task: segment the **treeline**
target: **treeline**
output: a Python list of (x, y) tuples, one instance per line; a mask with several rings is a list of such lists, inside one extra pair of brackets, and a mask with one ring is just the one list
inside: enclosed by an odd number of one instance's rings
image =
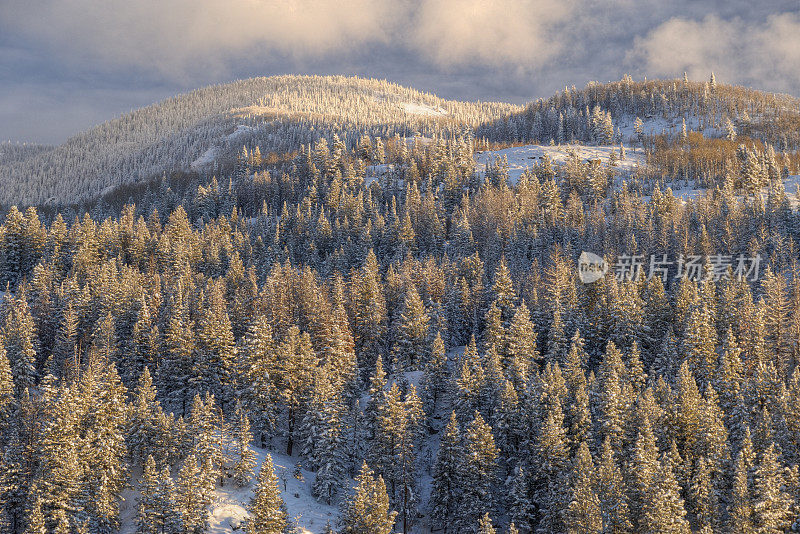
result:
[(590, 82), (584, 89), (566, 88), (547, 99), (540, 99), (527, 105), (522, 112), (481, 125), (476, 131), (477, 137), (486, 137), (494, 141), (523, 141), (545, 143), (552, 141), (559, 144), (574, 141), (603, 143), (609, 136), (595, 127), (598, 115), (609, 114), (617, 128), (623, 119), (630, 123), (636, 118), (663, 122), (683, 119), (693, 122), (699, 130), (716, 130), (720, 136), (726, 136), (729, 122), (738, 133), (777, 147), (781, 150), (796, 149), (800, 144), (797, 125), (800, 121), (800, 109), (797, 98), (788, 95), (768, 93), (749, 88), (718, 83), (712, 74), (708, 81), (702, 82), (677, 79), (634, 81), (628, 74), (617, 82), (604, 83)]

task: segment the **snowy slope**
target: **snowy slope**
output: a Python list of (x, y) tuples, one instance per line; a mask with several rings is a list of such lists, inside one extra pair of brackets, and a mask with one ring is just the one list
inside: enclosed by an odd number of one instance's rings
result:
[[(582, 162), (599, 159), (603, 165), (608, 165), (610, 154), (614, 152), (619, 153), (619, 146), (550, 145), (524, 145), (522, 146), (478, 153), (476, 159), (478, 166), (478, 171), (484, 172), (487, 163), (497, 158), (506, 158), (508, 162), (509, 182), (515, 185), (526, 168), (532, 168), (542, 156), (547, 155), (554, 164), (564, 164), (574, 151)], [(624, 161), (619, 161), (616, 167), (623, 173), (633, 172), (640, 165), (644, 165), (644, 153), (640, 150), (634, 151), (634, 147), (626, 146), (626, 157)]]
[(398, 105), (407, 113), (416, 115), (435, 116), (447, 115), (447, 111), (439, 107), (435, 108), (427, 105), (408, 102), (403, 102)]
[[(328, 520), (333, 525), (337, 523), (339, 512), (338, 507), (319, 502), (310, 495), (315, 473), (302, 469), (303, 481), (296, 479), (293, 475), (295, 465), (299, 459), (254, 447), (258, 464), (257, 472), (267, 453), (271, 454), (283, 499), (286, 504), (289, 519), (295, 521), (303, 534), (315, 534), (322, 533)], [(217, 488), (215, 501), (210, 508), (210, 526), (208, 533), (219, 534), (234, 532), (248, 515), (246, 508), (252, 496), (253, 484), (249, 487), (239, 488), (232, 486)]]
[[(311, 491), (315, 473), (302, 468), (303, 481), (294, 478), (295, 465), (301, 460), (296, 456), (292, 457), (276, 451), (251, 446), (257, 460), (256, 475), (267, 454), (271, 454), (282, 497), (285, 503), (290, 521), (294, 521), (302, 534), (322, 534), (328, 521), (335, 528), (339, 518), (339, 509), (336, 504), (330, 505), (317, 501)], [(209, 510), (209, 528), (207, 532), (211, 534), (228, 534), (242, 531), (241, 524), (248, 516), (247, 507), (253, 494), (255, 483), (255, 475), (250, 485), (240, 489), (231, 482), (216, 488), (214, 500)], [(448, 422), (452, 406), (446, 397), (438, 403), (436, 413), (432, 416), (432, 430), (424, 439), (417, 456), (421, 473), (431, 469), (438, 450), (441, 432)], [(135, 534), (139, 497), (138, 482), (141, 477), (141, 469), (132, 471), (133, 486), (123, 491), (120, 509), (121, 523), (120, 534)], [(413, 385), (420, 394), (423, 374), (420, 370), (387, 376), (387, 388), (396, 382), (402, 382), (407, 387)], [(420, 511), (427, 512), (432, 486), (432, 477), (425, 473), (419, 480), (420, 502)], [(447, 364), (452, 370), (466, 347), (452, 347), (447, 354)], [(409, 531), (413, 534), (430, 534), (426, 518), (422, 517)], [(350, 478), (348, 485), (354, 488), (355, 482)], [(365, 395), (361, 400), (365, 405), (369, 397)]]
[[(300, 481), (293, 476), (295, 465), (300, 459), (257, 447), (251, 447), (257, 457), (256, 475), (268, 452), (272, 457), (282, 497), (286, 505), (289, 519), (295, 522), (301, 534), (318, 534), (323, 532), (328, 520), (334, 527), (340, 517), (337, 505), (328, 505), (313, 498), (311, 494), (314, 473), (305, 469), (301, 470), (304, 480)], [(216, 488), (214, 501), (209, 510), (209, 528), (207, 532), (211, 534), (222, 534), (242, 531), (241, 524), (248, 516), (247, 507), (253, 494), (255, 483), (255, 476), (250, 485), (240, 489), (230, 482), (223, 487)], [(134, 534), (136, 530), (136, 517), (139, 498), (138, 483), (142, 471), (138, 470), (133, 473), (136, 482), (133, 488), (126, 489), (122, 495), (120, 534)]]
[(137, 183), (175, 171), (207, 171), (216, 162), (224, 163), (234, 159), (244, 145), (260, 147), (262, 153), (291, 151), (334, 133), (351, 142), (357, 135), (390, 136), (431, 135), (450, 130), (457, 131), (495, 121), (522, 110), (521, 106), (506, 103), (453, 101), (380, 80), (338, 76), (277, 76), (266, 78), (256, 78), (203, 88), (137, 110), (78, 134), (56, 148), (3, 144), (0, 148), (0, 204), (34, 205), (50, 202), (60, 205), (94, 199), (103, 191), (109, 191), (121, 185)]

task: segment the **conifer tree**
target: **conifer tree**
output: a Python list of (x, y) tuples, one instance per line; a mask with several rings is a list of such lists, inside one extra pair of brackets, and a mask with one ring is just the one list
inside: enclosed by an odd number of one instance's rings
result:
[(45, 522), (45, 518), (42, 512), (42, 504), (40, 499), (35, 498), (31, 507), (28, 512), (27, 523), (25, 530), (25, 534), (47, 534), (48, 531)]
[(742, 534), (753, 532), (754, 528), (753, 521), (753, 509), (751, 485), (748, 474), (748, 469), (745, 463), (744, 455), (740, 452), (736, 460), (733, 478), (732, 491), (728, 507), (728, 528), (731, 533), (736, 534)]
[(263, 461), (259, 471), (256, 489), (249, 508), (251, 516), (247, 523), (246, 528), (248, 534), (282, 534), (287, 527), (287, 519), (283, 501), (278, 486), (278, 480), (274, 472), (272, 457), (268, 454)]
[(19, 432), (12, 427), (11, 431), (0, 461), (0, 501), (4, 510), (4, 514), (0, 515), (0, 524), (14, 532), (19, 531), (23, 526), (26, 513), (28, 487), (30, 474), (24, 454), (25, 450), (20, 440)]
[(493, 526), (490, 518), (488, 513), (486, 513), (479, 519), (477, 533), (480, 534), (496, 534), (496, 531)]
[(628, 504), (628, 497), (625, 491), (625, 483), (612, 448), (610, 438), (606, 437), (602, 444), (597, 472), (597, 485), (603, 524), (603, 531), (612, 534), (626, 534), (633, 531)]
[(56, 525), (54, 530), (54, 534), (70, 534), (71, 530), (70, 526), (70, 522), (64, 509), (57, 509), (54, 514), (54, 521)]
[(535, 509), (529, 495), (529, 478), (522, 466), (517, 466), (514, 471), (511, 486), (509, 504), (509, 513), (514, 523), (524, 530), (530, 530), (533, 520)]
[(159, 471), (152, 456), (148, 456), (145, 464), (141, 487), (141, 497), (138, 508), (137, 534), (177, 534), (180, 530), (180, 518), (176, 509), (175, 490), (169, 474), (169, 470), (166, 466)]
[(358, 275), (353, 281), (350, 289), (353, 311), (353, 333), (356, 345), (356, 353), (359, 357), (359, 368), (367, 373), (371, 372), (375, 361), (383, 349), (383, 340), (386, 330), (386, 301), (380, 286), (380, 278), (377, 259), (374, 251), (370, 250)]
[(504, 257), (503, 256), (495, 272), (492, 288), (492, 294), (494, 298), (494, 304), (500, 309), (504, 326), (508, 325), (514, 313), (514, 305), (515, 295), (512, 278)]
[(663, 456), (652, 480), (646, 499), (643, 503), (642, 516), (640, 523), (640, 532), (650, 534), (662, 533), (689, 534), (691, 530), (688, 522), (685, 517), (686, 513), (683, 500), (680, 495), (680, 487), (674, 476), (671, 465)]
[(531, 362), (540, 363), (541, 358), (536, 347), (537, 335), (530, 317), (530, 312), (523, 301), (516, 309), (507, 331), (506, 345), (507, 349), (507, 359), (504, 363), (504, 367), (507, 371), (510, 379), (519, 393), (522, 391), (529, 378)]
[(433, 470), (433, 481), (431, 497), (432, 518), (435, 523), (446, 529), (454, 516), (461, 492), (463, 488), (461, 477), (462, 473), (459, 468), (463, 453), (461, 445), (459, 424), (454, 410), (442, 437)]
[(539, 527), (551, 531), (562, 531), (565, 527), (563, 522), (565, 510), (569, 503), (569, 484), (568, 447), (565, 430), (563, 424), (564, 420), (560, 402), (555, 402), (546, 406), (544, 417), (535, 442), (535, 458), (538, 474), (536, 500), (539, 505), (541, 518)]
[(0, 334), (0, 429), (4, 429), (7, 423), (7, 419), (11, 414), (12, 407), (15, 400), (14, 393), (14, 385), (11, 368), (7, 357), (4, 342)]
[(189, 382), (195, 350), (194, 324), (191, 320), (187, 304), (182, 296), (178, 295), (172, 305), (164, 333), (164, 343), (166, 350), (166, 354), (159, 369), (159, 389), (168, 401), (179, 407), (181, 415), (186, 413), (192, 391)]
[(571, 500), (566, 510), (566, 517), (565, 521), (568, 532), (583, 533), (603, 533), (603, 524), (599, 499), (595, 490), (595, 471), (592, 459), (588, 447), (584, 441), (579, 448), (573, 462), (571, 481)]
[(254, 426), (261, 435), (261, 444), (265, 445), (266, 435), (272, 431), (275, 425), (277, 390), (277, 365), (272, 336), (272, 329), (266, 317), (259, 314), (248, 327), (238, 351), (242, 376), (239, 379), (245, 405), (250, 413), (254, 415)]
[(317, 357), (313, 349), (309, 334), (305, 333), (301, 334), (297, 327), (293, 326), (289, 330), (285, 340), (277, 347), (278, 359), (278, 367), (277, 372), (279, 396), (286, 411), (287, 426), (286, 430), (287, 442), (287, 454), (291, 455), (296, 438), (295, 436), (302, 413), (302, 403), (313, 384), (313, 373), (317, 363)]
[(134, 393), (133, 404), (126, 427), (126, 440), (129, 457), (137, 464), (142, 464), (147, 457), (151, 455), (163, 462), (168, 456), (167, 445), (164, 440), (169, 429), (163, 427), (162, 422), (164, 421), (162, 408), (156, 399), (156, 392), (148, 368), (145, 366)]
[(24, 295), (18, 295), (10, 301), (5, 322), (2, 329), (2, 338), (5, 343), (6, 355), (10, 362), (15, 388), (15, 393), (18, 397), (24, 389), (33, 387), (36, 376), (37, 341), (34, 321)]
[(302, 434), (304, 435), (303, 453), (317, 470), (312, 490), (315, 497), (325, 499), (329, 504), (334, 494), (342, 489), (345, 476), (345, 463), (344, 444), (342, 439), (344, 410), (338, 394), (330, 383), (325, 368), (319, 368), (310, 402), (303, 420)]
[(494, 441), (491, 428), (484, 420), (479, 413), (475, 412), (473, 421), (467, 426), (464, 439), (464, 456), (460, 468), (460, 478), (462, 482), (463, 491), (457, 523), (465, 527), (470, 524), (474, 525), (483, 514), (494, 511), (495, 501), (493, 489), (496, 478), (498, 451)]
[(342, 512), (340, 520), (341, 534), (391, 534), (394, 524), (397, 512), (391, 511), (388, 494), (382, 477), (375, 477), (365, 462), (356, 478), (356, 486), (354, 495), (342, 506)]
[(403, 309), (399, 317), (399, 324), (397, 328), (397, 343), (394, 353), (395, 363), (398, 369), (415, 370), (427, 359), (429, 318), (421, 299), (415, 287), (411, 284), (406, 293)]
[(235, 444), (233, 474), (234, 480), (237, 486), (242, 487), (249, 483), (253, 475), (253, 470), (256, 463), (255, 458), (255, 454), (250, 448), (250, 444), (252, 440), (249, 418), (239, 402), (237, 402), (235, 412), (233, 416), (233, 425), (232, 432)]
[(503, 322), (501, 310), (493, 301), (487, 311), (485, 317), (485, 322), (483, 334), (483, 345), (485, 349), (491, 347), (503, 354), (507, 353), (505, 343), (508, 338)]
[(770, 444), (760, 457), (758, 466), (755, 472), (753, 502), (754, 532), (761, 534), (777, 534), (784, 531), (789, 526), (788, 513), (790, 502), (788, 496), (784, 490), (785, 480), (778, 463), (774, 444)]
[(423, 385), (422, 397), (426, 413), (433, 414), (438, 401), (444, 392), (446, 381), (448, 374), (446, 349), (440, 332), (437, 331), (436, 336), (433, 341), (429, 356), (424, 366)]
[(185, 531), (194, 534), (201, 534), (208, 526), (208, 506), (211, 501), (211, 493), (213, 489), (213, 478), (206, 476), (203, 471), (207, 466), (198, 464), (198, 459), (194, 454), (190, 454), (184, 461), (179, 473), (176, 488), (176, 501)]
[(639, 431), (634, 448), (634, 452), (627, 480), (628, 490), (630, 497), (630, 508), (634, 521), (635, 531), (644, 531), (648, 526), (645, 509), (648, 500), (652, 498), (654, 479), (660, 467), (658, 456), (658, 451), (652, 429), (646, 424)]

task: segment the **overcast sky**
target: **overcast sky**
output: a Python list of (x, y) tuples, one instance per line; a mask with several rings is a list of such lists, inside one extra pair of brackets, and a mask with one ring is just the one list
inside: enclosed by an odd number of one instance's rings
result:
[(718, 80), (800, 95), (800, 0), (776, 0), (760, 3), (749, 0), (676, 0), (672, 1), (600, 0), (383, 0), (0, 0), (0, 140), (58, 143), (87, 128), (135, 108), (196, 87), (252, 76), (292, 73), (353, 74), (384, 78), (450, 98), (524, 102), (547, 96), (566, 85), (582, 86), (589, 80), (609, 81), (628, 73), (635, 77), (680, 76), (685, 70), (692, 79), (706, 79), (713, 69)]

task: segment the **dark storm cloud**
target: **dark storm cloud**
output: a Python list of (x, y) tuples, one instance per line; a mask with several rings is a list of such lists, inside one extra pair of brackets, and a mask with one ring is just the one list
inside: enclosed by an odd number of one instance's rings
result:
[(120, 2), (115, 0), (10, 0), (0, 4), (0, 138), (54, 142), (103, 119), (184, 90), (241, 77), (287, 73), (339, 73), (381, 77), (447, 97), (522, 102), (545, 96), (566, 85), (615, 79), (627, 72), (637, 76), (679, 76), (685, 70), (694, 78), (705, 78), (714, 69), (719, 80), (800, 94), (800, 9), (796, 0), (766, 3), (754, 10), (750, 1), (698, 1), (656, 2), (568, 0), (424, 0), (420, 2), (359, 0), (145, 0)]

